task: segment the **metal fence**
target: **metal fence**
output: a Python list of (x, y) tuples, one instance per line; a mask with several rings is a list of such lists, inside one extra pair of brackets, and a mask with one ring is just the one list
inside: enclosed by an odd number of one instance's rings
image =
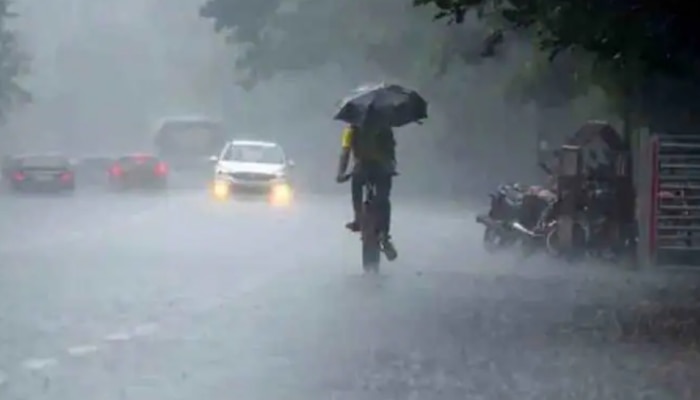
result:
[(653, 264), (661, 266), (696, 266), (700, 268), (700, 137), (696, 135), (674, 134), (658, 134), (653, 136), (650, 143), (652, 168), (651, 173), (651, 196), (649, 240)]

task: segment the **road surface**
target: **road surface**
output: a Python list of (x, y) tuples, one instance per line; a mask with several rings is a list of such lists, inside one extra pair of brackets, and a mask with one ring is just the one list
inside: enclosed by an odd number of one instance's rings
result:
[(32, 399), (73, 400), (161, 400), (460, 399), (554, 399), (697, 399), (699, 361), (682, 340), (657, 343), (634, 336), (625, 313), (651, 293), (623, 273), (515, 262), (508, 256), (487, 257), (479, 248), (479, 234), (469, 214), (447, 206), (430, 208), (416, 202), (395, 200), (395, 237), (401, 256), (379, 276), (361, 276), (357, 240), (341, 229), (350, 207), (346, 198), (308, 197), (289, 210), (273, 209), (257, 203), (216, 203), (195, 190), (159, 195), (110, 195), (95, 193), (60, 198), (46, 197), (0, 197), (0, 398), (7, 400)]

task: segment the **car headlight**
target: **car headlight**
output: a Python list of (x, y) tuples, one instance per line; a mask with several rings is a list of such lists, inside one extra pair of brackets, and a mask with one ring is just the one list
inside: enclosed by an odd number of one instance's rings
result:
[(215, 179), (213, 183), (212, 192), (213, 196), (218, 199), (225, 199), (229, 197), (230, 193), (230, 185), (228, 181), (223, 180), (219, 179)]
[(291, 188), (288, 184), (284, 183), (279, 183), (272, 186), (270, 193), (270, 201), (273, 205), (278, 206), (285, 206), (290, 204), (292, 200), (293, 196), (293, 192)]

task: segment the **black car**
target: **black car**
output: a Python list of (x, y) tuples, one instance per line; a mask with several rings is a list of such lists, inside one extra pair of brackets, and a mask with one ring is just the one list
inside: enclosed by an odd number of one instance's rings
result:
[(108, 170), (108, 175), (109, 183), (112, 188), (117, 190), (134, 189), (163, 189), (167, 188), (168, 182), (169, 169), (166, 163), (154, 155), (148, 154), (133, 154), (120, 157), (114, 161)]
[(75, 190), (75, 174), (69, 159), (65, 156), (52, 154), (44, 155), (28, 155), (16, 156), (8, 159), (3, 167), (3, 173), (4, 177), (7, 181), (9, 188), (15, 191), (23, 191), (71, 192)]

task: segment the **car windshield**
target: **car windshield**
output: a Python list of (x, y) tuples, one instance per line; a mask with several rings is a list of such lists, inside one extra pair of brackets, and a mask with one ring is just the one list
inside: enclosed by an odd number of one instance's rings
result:
[(281, 147), (274, 145), (237, 145), (239, 144), (230, 146), (223, 160), (229, 161), (272, 164), (284, 164), (285, 160), (285, 157)]

